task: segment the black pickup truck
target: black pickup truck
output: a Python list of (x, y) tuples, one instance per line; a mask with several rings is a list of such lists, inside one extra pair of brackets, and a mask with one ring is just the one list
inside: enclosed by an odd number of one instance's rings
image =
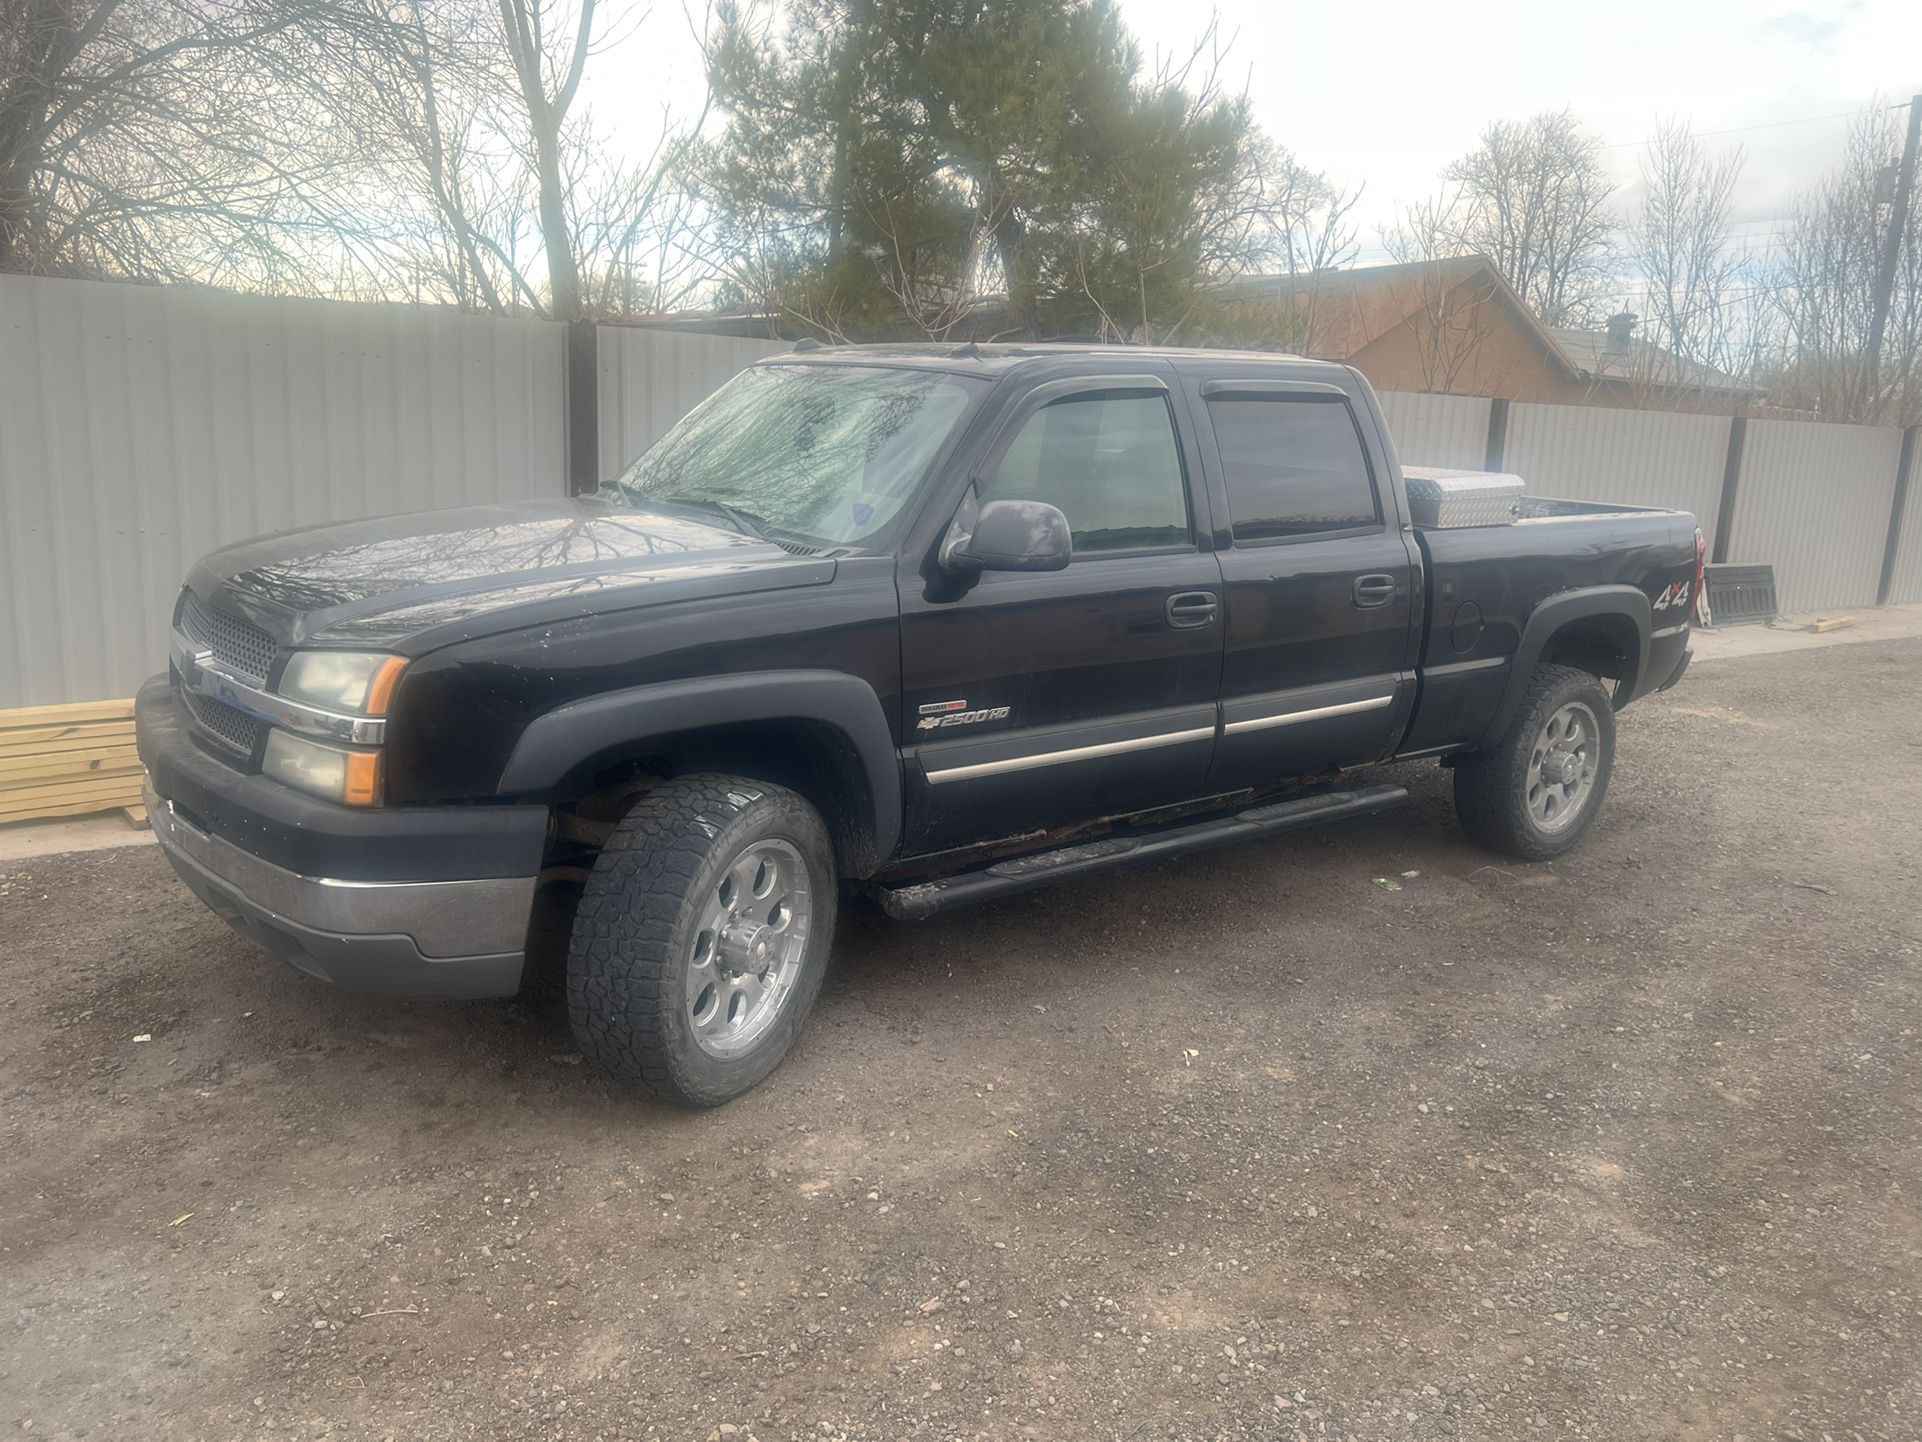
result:
[(241, 543), (202, 560), (176, 603), (170, 668), (138, 696), (138, 736), (158, 838), (188, 886), (245, 934), (304, 970), (349, 987), (469, 998), (516, 992), (534, 928), (565, 933), (568, 1008), (586, 1055), (624, 1081), (696, 1106), (737, 1096), (777, 1065), (816, 999), (844, 894), (862, 890), (903, 919), (1138, 862), (1374, 811), (1406, 795), (1386, 780), (1341, 783), (1342, 772), (1391, 760), (1441, 758), (1469, 837), (1520, 858), (1550, 858), (1576, 842), (1602, 806), (1614, 753), (1614, 710), (1681, 677), (1701, 574), (1701, 535), (1690, 515), (1524, 498), (1473, 525), (1421, 524), (1374, 393), (1351, 368), (1271, 355), (1085, 347), (820, 348), (759, 363), (722, 388), (596, 496), (329, 525)]

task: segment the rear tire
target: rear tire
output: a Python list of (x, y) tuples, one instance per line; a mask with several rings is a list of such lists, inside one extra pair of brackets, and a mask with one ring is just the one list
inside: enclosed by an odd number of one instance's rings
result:
[(832, 845), (820, 816), (802, 797), (782, 787), (738, 777), (696, 774), (668, 781), (641, 796), (605, 844), (585, 884), (570, 936), (567, 985), (570, 1022), (584, 1053), (595, 1065), (624, 1084), (685, 1106), (712, 1107), (733, 1099), (763, 1080), (786, 1055), (819, 993), (835, 930), (839, 886)]
[(1525, 860), (1538, 861), (1560, 856), (1578, 843), (1599, 814), (1610, 781), (1615, 741), (1614, 714), (1608, 691), (1594, 674), (1570, 666), (1540, 665), (1533, 671), (1521, 704), (1501, 740), (1488, 749), (1461, 757), (1453, 769), (1457, 816), (1469, 837), (1487, 848)]

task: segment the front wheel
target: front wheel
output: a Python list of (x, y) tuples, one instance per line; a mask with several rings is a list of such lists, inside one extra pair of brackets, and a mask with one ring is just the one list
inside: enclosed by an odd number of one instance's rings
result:
[(837, 914), (838, 885), (832, 847), (822, 819), (804, 799), (782, 787), (736, 777), (697, 774), (668, 781), (641, 797), (609, 838), (586, 881), (570, 938), (568, 980), (569, 1020), (586, 1057), (616, 1079), (662, 1098), (691, 1106), (715, 1106), (737, 1097), (767, 1076), (789, 1050), (818, 994), (830, 952)]
[(1579, 841), (1599, 813), (1609, 785), (1615, 740), (1614, 715), (1609, 694), (1594, 674), (1568, 666), (1541, 665), (1534, 670), (1520, 707), (1503, 737), (1489, 749), (1462, 757), (1453, 769), (1456, 808), (1465, 833), (1483, 846), (1526, 860), (1546, 860), (1563, 854)]

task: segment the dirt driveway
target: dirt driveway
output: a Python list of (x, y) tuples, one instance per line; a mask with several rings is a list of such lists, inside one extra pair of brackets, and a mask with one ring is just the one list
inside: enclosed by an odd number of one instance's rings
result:
[(55, 1438), (1009, 1439), (1916, 1438), (1922, 1413), (1922, 643), (1904, 641), (1702, 667), (1681, 690), (1628, 712), (1609, 812), (1587, 846), (1552, 868), (1501, 864), (1461, 840), (1434, 767), (1408, 768), (1416, 809), (1050, 893), (910, 929), (856, 914), (809, 1035), (771, 1084), (718, 1114), (678, 1115), (615, 1095), (581, 1066), (561, 1018), (517, 1005), (400, 1004), (338, 995), (251, 951), (187, 896), (151, 847), (11, 866), (0, 887), (0, 1427)]

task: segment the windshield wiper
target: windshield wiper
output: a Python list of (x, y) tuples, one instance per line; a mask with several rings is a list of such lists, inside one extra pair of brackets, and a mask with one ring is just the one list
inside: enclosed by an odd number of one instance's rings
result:
[(678, 496), (657, 498), (641, 495), (635, 498), (641, 504), (659, 504), (713, 512), (720, 515), (731, 523), (737, 531), (757, 540), (769, 540), (764, 519), (751, 512), (730, 503), (711, 498)]

